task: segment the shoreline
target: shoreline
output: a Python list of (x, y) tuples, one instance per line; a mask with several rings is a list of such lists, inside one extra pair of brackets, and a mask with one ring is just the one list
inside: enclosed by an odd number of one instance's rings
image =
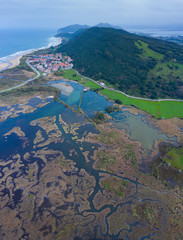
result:
[[(20, 59), (24, 56), (31, 53), (35, 52), (35, 51), (47, 49), (51, 47), (51, 46), (55, 46), (53, 47), (60, 45), (62, 42), (62, 38), (56, 38), (58, 39), (58, 43), (53, 45), (50, 45), (46, 47), (42, 47), (37, 49), (33, 49), (22, 51), (23, 53), (19, 55), (17, 54), (22, 52), (16, 52), (18, 53), (13, 54), (0, 58), (0, 73), (5, 70), (13, 68), (19, 65), (20, 63)], [(5, 60), (6, 58), (11, 58), (6, 60)], [(12, 59), (11, 57), (12, 55)], [(14, 55), (14, 58), (13, 56)], [(1, 60), (2, 59), (4, 60)]]
[(3, 62), (1, 63), (0, 64), (0, 72), (5, 70), (11, 67), (11, 64), (7, 62)]

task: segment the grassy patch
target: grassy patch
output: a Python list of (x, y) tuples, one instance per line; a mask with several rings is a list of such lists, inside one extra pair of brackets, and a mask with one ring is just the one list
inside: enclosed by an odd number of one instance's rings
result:
[(62, 76), (63, 77), (68, 79), (77, 81), (81, 84), (85, 86), (91, 88), (89, 89), (93, 90), (101, 89), (101, 87), (92, 81), (87, 78), (83, 78), (74, 71), (76, 70), (70, 69), (62, 71), (60, 71), (60, 72)]
[(61, 156), (59, 157), (55, 160), (57, 164), (61, 164), (63, 167), (67, 167), (67, 162), (65, 158), (63, 157), (65, 156)]
[(109, 152), (102, 150), (97, 152), (97, 157), (99, 160), (99, 169), (102, 170), (106, 170), (107, 166), (110, 165), (114, 165), (115, 161), (114, 156), (112, 156)]
[(137, 164), (134, 151), (133, 148), (133, 146), (132, 145), (128, 145), (127, 147), (126, 145), (126, 153), (125, 157), (126, 159), (131, 161), (132, 165), (135, 167), (137, 167)]
[(92, 90), (97, 90), (102, 88), (97, 84), (86, 78), (82, 78), (84, 79), (81, 79), (80, 83), (87, 87), (88, 87)]
[(162, 78), (166, 76), (167, 78), (168, 76), (168, 79), (173, 76), (174, 77), (179, 77), (181, 80), (183, 76), (183, 65), (181, 64), (169, 61), (169, 62), (158, 63), (155, 68), (151, 71), (154, 75), (162, 77)]
[(152, 172), (153, 176), (157, 179), (159, 179), (160, 175), (159, 174), (159, 166), (156, 166), (152, 168)]
[(177, 169), (179, 169), (183, 171), (183, 147), (178, 147), (180, 148), (175, 148), (173, 149), (169, 152), (163, 157), (163, 161), (169, 164), (173, 167)]
[(62, 75), (64, 78), (76, 81), (80, 81), (82, 77), (75, 72), (74, 70), (70, 69), (66, 70), (65, 69)]
[(108, 145), (113, 143), (114, 142), (118, 141), (119, 139), (118, 135), (114, 132), (112, 130), (111, 132), (101, 133), (99, 136), (99, 142), (104, 143), (102, 144), (106, 144)]
[(152, 207), (149, 207), (147, 206), (144, 212), (148, 221), (151, 223), (153, 223), (154, 217), (155, 217), (154, 212)]
[(99, 91), (109, 99), (114, 101), (118, 99), (119, 100), (125, 105), (133, 105), (138, 108), (145, 111), (153, 116), (157, 118), (165, 118), (165, 119), (174, 117), (175, 116), (182, 118), (183, 118), (183, 102), (171, 101), (165, 101), (161, 102), (157, 101), (150, 101), (138, 99), (135, 99), (127, 97), (121, 93), (115, 92), (112, 90), (104, 89)]
[(137, 217), (138, 216), (137, 212), (136, 205), (133, 205), (132, 208), (132, 215), (133, 217)]
[(154, 51), (149, 48), (148, 44), (140, 40), (136, 42), (135, 43), (135, 44), (138, 48), (142, 50), (142, 54), (140, 56), (143, 58), (147, 58), (151, 57), (157, 60), (162, 60), (164, 57), (164, 55)]
[(71, 239), (70, 235), (71, 236), (72, 236), (74, 231), (75, 231), (76, 225), (77, 224), (67, 224), (69, 225), (64, 225), (62, 230), (59, 231), (56, 236), (57, 236), (57, 240), (58, 238), (61, 239)]
[(34, 200), (34, 195), (30, 193), (29, 196), (30, 199), (33, 200)]
[(120, 197), (124, 197), (127, 184), (128, 184), (128, 182), (124, 180), (119, 180), (118, 178), (114, 177), (111, 178), (103, 181), (102, 181), (101, 185), (102, 183), (102, 185), (106, 190), (115, 192), (115, 194), (116, 194)]

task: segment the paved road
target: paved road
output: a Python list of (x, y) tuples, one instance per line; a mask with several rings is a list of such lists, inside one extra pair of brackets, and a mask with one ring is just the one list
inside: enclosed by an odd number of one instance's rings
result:
[[(179, 102), (183, 102), (183, 100), (177, 99), (154, 99), (142, 98), (128, 95), (125, 93), (121, 91), (117, 90), (113, 88), (109, 88), (106, 86), (101, 86), (101, 84), (94, 80), (88, 77), (84, 76), (81, 74), (76, 70), (74, 71), (79, 75), (84, 78), (86, 78), (97, 84), (97, 85), (106, 89), (114, 91), (120, 93), (129, 98), (141, 100), (144, 100), (154, 102), (171, 101)], [(9, 91), (23, 86), (29, 82), (30, 82), (38, 78), (40, 75), (39, 71), (37, 71), (29, 62), (27, 58), (26, 62), (31, 69), (37, 74), (37, 76), (33, 78), (31, 78), (21, 84), (8, 89), (2, 90), (0, 92), (1, 93)]]
[(40, 75), (39, 71), (38, 71), (32, 66), (31, 65), (28, 60), (27, 58), (26, 62), (31, 69), (37, 74), (37, 76), (33, 78), (31, 78), (21, 84), (15, 86), (4, 90), (1, 90), (0, 93), (1, 93), (13, 90), (14, 89), (18, 88), (23, 86), (29, 82), (30, 82), (38, 78)]
[(86, 78), (90, 80), (95, 83), (101, 87), (106, 88), (104, 89), (112, 90), (116, 92), (120, 93), (129, 98), (141, 100), (143, 100), (155, 102), (169, 101), (182, 102), (183, 102), (183, 100), (177, 99), (154, 99), (142, 98), (128, 95), (125, 93), (121, 91), (117, 90), (113, 88), (109, 88), (106, 86), (101, 86), (101, 84), (94, 80), (88, 77), (86, 77), (82, 75), (76, 70), (75, 70), (77, 74), (84, 78)]

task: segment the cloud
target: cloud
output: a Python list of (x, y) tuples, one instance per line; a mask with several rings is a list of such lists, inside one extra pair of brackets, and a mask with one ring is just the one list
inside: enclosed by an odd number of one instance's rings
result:
[(58, 27), (73, 23), (80, 23), (93, 25), (99, 22), (108, 22), (113, 24), (128, 25), (146, 25), (151, 24), (151, 25), (179, 23), (183, 23), (182, 15), (183, 7), (183, 0), (91, 0), (42, 0), (33, 0), (29, 1), (23, 0), (0, 0), (0, 8), (1, 12), (0, 17), (0, 26), (32, 27), (36, 26), (45, 27)]

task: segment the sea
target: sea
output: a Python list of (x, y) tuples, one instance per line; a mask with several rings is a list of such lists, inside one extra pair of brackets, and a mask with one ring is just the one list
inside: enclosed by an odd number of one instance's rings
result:
[(38, 49), (57, 45), (59, 43), (59, 39), (54, 37), (56, 35), (57, 31), (58, 30), (50, 29), (0, 29), (0, 62), (5, 62), (11, 59), (34, 50)]
[(183, 30), (174, 30), (158, 29), (153, 28), (143, 29), (127, 28), (126, 30), (132, 33), (145, 35), (157, 38), (160, 37), (174, 37), (183, 36)]

